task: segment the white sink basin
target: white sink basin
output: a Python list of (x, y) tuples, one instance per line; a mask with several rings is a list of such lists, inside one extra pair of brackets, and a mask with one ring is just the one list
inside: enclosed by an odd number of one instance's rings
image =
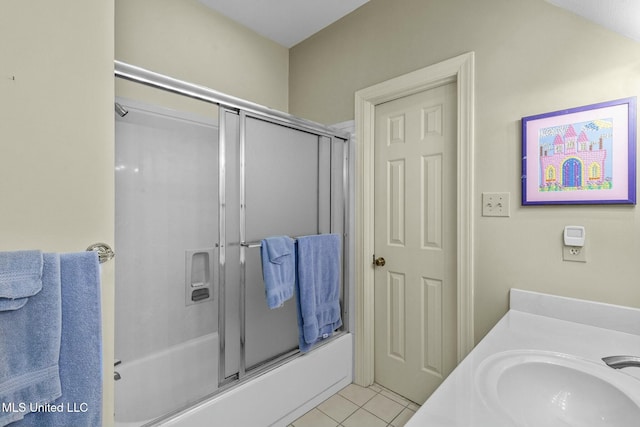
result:
[(486, 405), (504, 420), (505, 425), (528, 427), (638, 427), (640, 423), (640, 380), (603, 364), (560, 353), (529, 350), (516, 350), (494, 354), (483, 361), (479, 366), (476, 377), (476, 386)]

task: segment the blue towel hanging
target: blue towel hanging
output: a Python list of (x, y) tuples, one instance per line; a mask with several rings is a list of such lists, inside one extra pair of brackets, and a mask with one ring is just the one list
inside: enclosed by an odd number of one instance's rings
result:
[(27, 302), (30, 297), (36, 295), (42, 288), (43, 257), (41, 251), (37, 250), (26, 250), (28, 251), (0, 252), (0, 311), (5, 311), (16, 310), (23, 307)]
[(289, 299), (294, 295), (295, 283), (295, 251), (294, 240), (287, 236), (279, 236), (277, 237), (270, 237), (261, 241), (261, 249), (262, 267), (267, 303), (268, 307), (272, 309), (280, 307)]
[[(0, 427), (24, 418), (39, 404), (48, 404), (61, 395), (61, 385), (58, 366), (61, 337), (61, 289), (59, 256), (55, 254), (34, 255), (35, 251), (20, 253), (1, 253), (3, 271), (0, 274), (5, 278), (12, 277), (11, 286), (5, 286), (5, 291), (10, 290), (9, 295), (22, 298), (21, 307), (0, 312), (0, 401), (4, 404), (0, 410)], [(19, 283), (15, 279), (19, 276), (26, 280), (23, 293)], [(34, 274), (39, 269), (41, 276)], [(32, 295), (36, 288), (42, 288)]]
[(317, 235), (298, 237), (297, 242), (297, 282), (299, 337), (300, 350), (306, 352), (316, 343), (331, 336), (335, 330), (342, 326), (340, 303), (340, 275), (341, 271), (340, 256), (340, 236), (336, 234), (322, 234)]
[(60, 340), (59, 372), (62, 395), (50, 404), (56, 411), (48, 411), (46, 406), (39, 411), (28, 414), (21, 420), (9, 427), (65, 427), (72, 426), (97, 427), (102, 425), (102, 343), (101, 324), (100, 271), (97, 252), (90, 251), (77, 253), (60, 254), (60, 277), (62, 324), (62, 334)]

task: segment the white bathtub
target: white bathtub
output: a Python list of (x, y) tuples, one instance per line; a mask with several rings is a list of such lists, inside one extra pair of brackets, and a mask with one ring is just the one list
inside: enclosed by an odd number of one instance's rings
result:
[(218, 333), (213, 333), (186, 342), (149, 356), (131, 361), (124, 361), (114, 368), (122, 378), (115, 382), (115, 427), (134, 427), (142, 425), (169, 412), (182, 408), (215, 391), (218, 385), (218, 370), (219, 348)]
[[(347, 333), (313, 351), (201, 403), (159, 424), (163, 427), (209, 427), (214, 424), (227, 427), (270, 426), (285, 426), (352, 382), (353, 372), (353, 336)], [(159, 354), (119, 365), (115, 368), (121, 375), (121, 380), (116, 381), (115, 399), (116, 427), (138, 427), (214, 391), (217, 384), (218, 344), (218, 334), (211, 334), (170, 349)], [(171, 383), (167, 378), (180, 379), (179, 383)], [(247, 402), (251, 402), (251, 410), (247, 412)], [(173, 365), (182, 360), (178, 366)]]
[(163, 427), (209, 427), (213, 426), (236, 427), (284, 427), (338, 391), (352, 382), (353, 370), (353, 336), (348, 333), (320, 347), (285, 364), (198, 405), (160, 424)]

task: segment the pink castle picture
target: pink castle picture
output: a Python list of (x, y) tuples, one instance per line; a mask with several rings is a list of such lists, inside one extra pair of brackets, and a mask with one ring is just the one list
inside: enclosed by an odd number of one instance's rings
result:
[(540, 191), (603, 190), (609, 190), (613, 188), (612, 175), (612, 163), (613, 119), (610, 118), (550, 127), (540, 129), (538, 137), (539, 145), (540, 178), (539, 185)]

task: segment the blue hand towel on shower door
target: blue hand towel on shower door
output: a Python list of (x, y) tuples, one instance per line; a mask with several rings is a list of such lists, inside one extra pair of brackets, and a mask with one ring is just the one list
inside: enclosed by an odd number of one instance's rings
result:
[[(61, 338), (61, 292), (59, 256), (55, 254), (17, 253), (0, 253), (2, 268), (0, 275), (13, 278), (10, 289), (17, 292), (9, 294), (24, 296), (41, 287), (37, 293), (28, 297), (21, 307), (8, 310), (0, 311), (0, 401), (4, 404), (0, 409), (0, 427), (20, 420), (34, 408), (30, 405), (48, 404), (61, 395), (61, 385), (59, 375), (59, 354)], [(19, 291), (21, 286), (16, 279), (20, 276), (26, 280), (25, 284), (26, 294)], [(36, 271), (40, 271), (43, 276), (36, 278)]]
[(60, 357), (59, 361), (62, 396), (52, 403), (58, 408), (62, 408), (62, 412), (38, 412), (29, 414), (14, 426), (43, 427), (67, 427), (71, 426), (96, 427), (102, 425), (102, 342), (101, 325), (100, 270), (97, 253), (90, 251), (77, 253), (60, 254), (61, 297), (62, 301), (62, 335), (60, 345)]
[(321, 235), (305, 236), (297, 238), (297, 276), (299, 339), (300, 350), (304, 352), (309, 351), (313, 344), (329, 336), (342, 325), (340, 305), (340, 274), (341, 270), (340, 257), (340, 236), (336, 234), (323, 234)]
[(279, 236), (277, 237), (270, 237), (261, 241), (261, 253), (263, 273), (267, 303), (268, 307), (272, 309), (280, 307), (286, 301), (293, 296), (295, 287), (295, 248), (293, 239), (287, 236)]

